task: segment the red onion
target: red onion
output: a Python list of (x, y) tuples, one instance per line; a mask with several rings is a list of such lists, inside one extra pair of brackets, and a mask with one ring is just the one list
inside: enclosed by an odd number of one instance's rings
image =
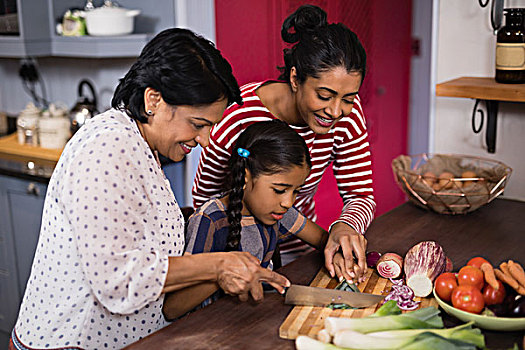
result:
[(369, 268), (370, 267), (375, 267), (377, 263), (381, 256), (381, 255), (379, 252), (375, 251), (371, 251), (366, 253), (366, 262)]

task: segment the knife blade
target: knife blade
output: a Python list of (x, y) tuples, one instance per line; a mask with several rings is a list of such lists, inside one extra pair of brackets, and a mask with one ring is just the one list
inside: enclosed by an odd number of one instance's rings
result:
[(286, 290), (285, 300), (285, 304), (313, 306), (326, 306), (332, 303), (340, 304), (343, 303), (353, 307), (361, 308), (371, 306), (383, 300), (385, 296), (366, 293), (361, 293), (323, 288), (298, 285), (292, 285)]

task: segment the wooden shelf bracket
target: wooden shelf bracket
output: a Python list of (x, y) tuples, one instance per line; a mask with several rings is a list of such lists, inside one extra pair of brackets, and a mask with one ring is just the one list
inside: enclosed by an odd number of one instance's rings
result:
[[(486, 127), (485, 138), (488, 153), (495, 153), (496, 143), (496, 136), (499, 102), (512, 102), (525, 103), (525, 84), (505, 84), (497, 83), (494, 78), (486, 77), (460, 77), (436, 85), (436, 96), (442, 96), (449, 97), (470, 98), (476, 100), (472, 114), (472, 128), (475, 134), (481, 132), (485, 119), (485, 114), (482, 109), (477, 109), (482, 100), (486, 108)], [(478, 112), (481, 116), (479, 126), (476, 126), (476, 115)]]

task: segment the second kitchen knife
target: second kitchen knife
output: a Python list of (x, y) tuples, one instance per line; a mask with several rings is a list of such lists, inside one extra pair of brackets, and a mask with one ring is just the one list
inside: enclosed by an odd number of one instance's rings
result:
[(285, 304), (316, 306), (326, 306), (332, 303), (337, 304), (346, 304), (353, 307), (361, 308), (371, 306), (380, 302), (384, 299), (385, 296), (366, 293), (361, 293), (346, 291), (323, 288), (298, 285), (292, 285), (287, 289), (285, 299)]

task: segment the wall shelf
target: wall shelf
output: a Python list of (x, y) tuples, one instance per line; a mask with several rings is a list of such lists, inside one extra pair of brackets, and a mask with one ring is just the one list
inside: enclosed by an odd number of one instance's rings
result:
[(501, 84), (496, 82), (494, 78), (480, 77), (461, 77), (459, 78), (444, 82), (436, 85), (436, 96), (471, 98), (483, 100), (491, 100), (513, 102), (525, 102), (525, 84)]
[(129, 35), (121, 36), (97, 37), (91, 36), (73, 37), (55, 36), (52, 41), (51, 56), (64, 57), (102, 58), (121, 57), (138, 57), (142, 49), (152, 36), (151, 34), (133, 34)]
[[(486, 145), (489, 153), (495, 153), (497, 120), (499, 102), (525, 102), (525, 84), (505, 84), (497, 83), (494, 78), (482, 77), (461, 77), (459, 78), (444, 82), (436, 85), (436, 96), (467, 98), (471, 98), (476, 100), (472, 115), (472, 126), (475, 133), (479, 133), (483, 127), (484, 119), (484, 112), (477, 107), (482, 100), (485, 103), (487, 114)], [(476, 113), (479, 113), (481, 117), (479, 127), (476, 127), (475, 122)]]

